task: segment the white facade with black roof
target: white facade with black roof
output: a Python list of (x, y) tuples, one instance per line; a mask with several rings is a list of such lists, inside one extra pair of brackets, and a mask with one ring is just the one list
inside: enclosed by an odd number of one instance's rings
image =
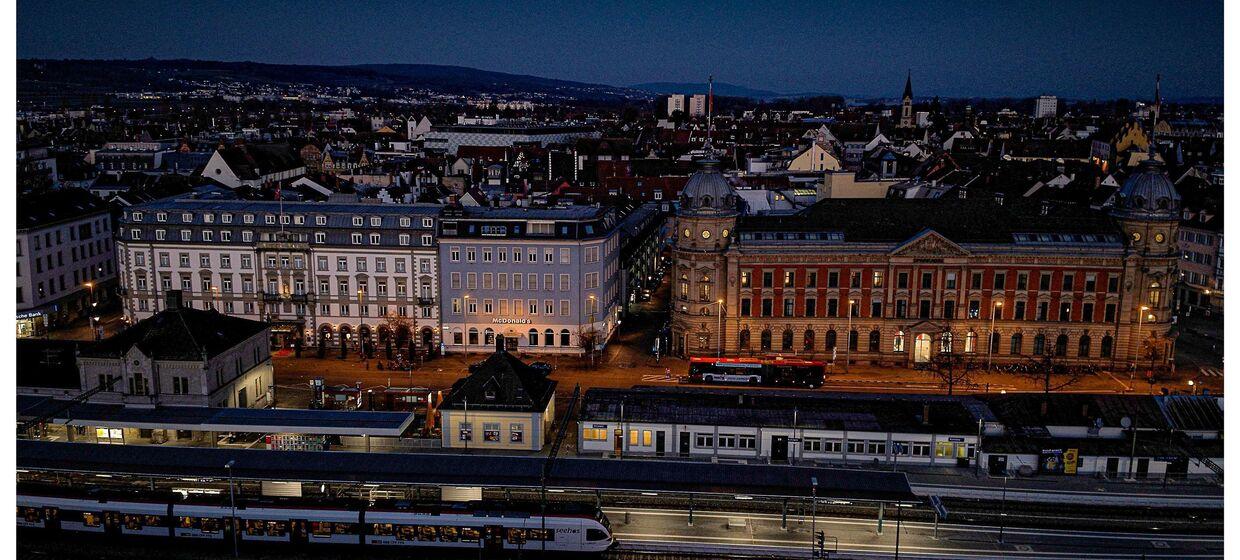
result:
[(17, 337), (41, 336), (48, 328), (91, 314), (92, 303), (107, 302), (115, 285), (117, 270), (111, 237), (113, 221), (108, 204), (81, 189), (64, 189), (39, 195), (18, 196), (16, 243)]
[[(427, 204), (384, 204), (353, 202), (300, 203), (294, 202), (183, 199), (157, 201), (125, 209), (117, 235), (127, 318), (137, 321), (157, 312), (167, 290), (183, 290), (186, 305), (201, 309), (215, 308), (227, 314), (271, 322), (277, 345), (293, 345), (299, 338), (304, 345), (357, 348), (359, 338), (368, 338), (381, 348), (390, 334), (397, 349), (405, 349), (411, 337), (421, 352), (438, 347), (438, 259), (436, 243), (440, 206)], [(399, 332), (388, 333), (384, 319), (389, 315), (405, 318)]]

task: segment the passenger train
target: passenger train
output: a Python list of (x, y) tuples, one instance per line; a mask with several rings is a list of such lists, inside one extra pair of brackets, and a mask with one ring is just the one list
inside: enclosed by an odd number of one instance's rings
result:
[(108, 536), (139, 536), (231, 542), (234, 526), (241, 542), (312, 544), (348, 544), (384, 547), (434, 547), (496, 551), (539, 550), (578, 553), (599, 553), (615, 544), (606, 515), (596, 508), (550, 503), (544, 521), (537, 504), (478, 502), (427, 505), (395, 500), (380, 500), (372, 503), (255, 498), (238, 499), (234, 524), (232, 505), (225, 500), (190, 500), (176, 493), (79, 492), (57, 487), (19, 485), (17, 499), (17, 527), (68, 533), (93, 533)]

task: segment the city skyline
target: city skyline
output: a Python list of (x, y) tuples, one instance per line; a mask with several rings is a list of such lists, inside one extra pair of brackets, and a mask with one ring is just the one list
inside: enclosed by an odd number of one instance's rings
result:
[[(971, 97), (1030, 97), (1045, 93), (1078, 99), (1143, 98), (1152, 96), (1154, 75), (1163, 75), (1163, 97), (1169, 100), (1222, 97), (1222, 3), (1179, 9), (1158, 8), (1160, 18), (1147, 17), (1152, 5), (1134, 4), (1123, 14), (1087, 18), (1081, 6), (1061, 4), (1014, 4), (963, 11), (942, 3), (917, 6), (872, 5), (828, 7), (805, 5), (760, 12), (742, 5), (706, 13), (699, 6), (676, 4), (576, 11), (551, 7), (532, 11), (487, 4), (448, 7), (377, 4), (350, 7), (347, 18), (318, 18), (332, 3), (269, 4), (223, 9), (209, 3), (171, 11), (143, 2), (112, 6), (76, 5), (50, 2), (19, 4), (18, 58), (159, 59), (181, 58), (314, 65), (393, 63), (456, 65), (495, 71), (618, 86), (655, 82), (701, 82), (704, 74), (713, 72), (717, 81), (782, 94), (837, 94), (860, 97), (894, 97), (911, 70), (916, 96)], [(392, 21), (409, 23), (394, 34), (388, 27)], [(602, 48), (569, 48), (583, 43)]]

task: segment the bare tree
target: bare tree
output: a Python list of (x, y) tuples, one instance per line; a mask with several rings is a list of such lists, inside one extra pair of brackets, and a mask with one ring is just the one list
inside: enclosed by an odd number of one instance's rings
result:
[(594, 366), (594, 359), (599, 336), (598, 331), (591, 325), (584, 325), (579, 327), (576, 333), (578, 345), (588, 355), (590, 368)]
[(931, 372), (938, 381), (946, 386), (948, 395), (952, 395), (957, 386), (971, 387), (975, 385), (973, 379), (974, 373), (985, 367), (971, 354), (960, 354), (948, 351), (935, 354), (931, 360)]
[(385, 343), (385, 350), (388, 360), (392, 359), (393, 346), (396, 335), (402, 328), (406, 329), (409, 334), (410, 355), (415, 347), (414, 342), (416, 339), (416, 321), (413, 317), (399, 315), (390, 311), (383, 319), (381, 323), (388, 333)]
[(1017, 376), (1037, 382), (1042, 388), (1044, 394), (1066, 388), (1077, 383), (1090, 373), (1087, 368), (1068, 365), (1059, 357), (1052, 352), (1028, 357), (1027, 356), (1024, 369), (1017, 371)]

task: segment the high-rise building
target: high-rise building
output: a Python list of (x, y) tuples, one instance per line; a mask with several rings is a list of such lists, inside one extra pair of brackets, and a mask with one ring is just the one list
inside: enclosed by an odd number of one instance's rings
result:
[(668, 96), (667, 103), (667, 114), (670, 118), (677, 110), (683, 113), (686, 111), (686, 97), (682, 94), (673, 94)]
[(1053, 118), (1057, 115), (1058, 101), (1056, 96), (1048, 95), (1041, 95), (1037, 100), (1034, 115), (1035, 118)]
[(698, 117), (705, 116), (707, 111), (707, 96), (704, 94), (696, 94), (689, 97), (689, 109), (688, 114), (692, 117)]

